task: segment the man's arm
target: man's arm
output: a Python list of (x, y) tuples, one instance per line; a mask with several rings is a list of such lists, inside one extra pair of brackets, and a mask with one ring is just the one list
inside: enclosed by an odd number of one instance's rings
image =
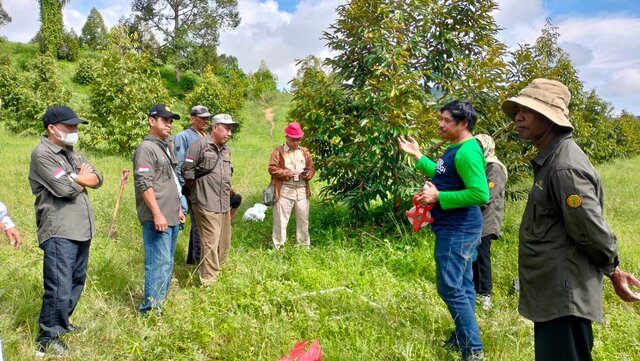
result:
[(577, 169), (560, 169), (550, 175), (550, 184), (546, 185), (551, 189), (552, 195), (563, 219), (566, 235), (571, 238), (579, 249), (586, 253), (605, 274), (610, 275), (615, 271), (615, 259), (617, 255), (617, 239), (604, 219), (602, 205), (598, 193), (600, 188), (598, 182), (593, 173)]
[(445, 191), (439, 192), (438, 198), (443, 209), (449, 209), (466, 207), (474, 205), (479, 205), (486, 204), (489, 200), (489, 191), (485, 171), (485, 162), (484, 157), (477, 143), (467, 143), (462, 145), (460, 149), (456, 154), (455, 160), (456, 168), (465, 185), (465, 189), (457, 191)]
[(0, 232), (2, 231), (6, 232), (8, 239), (14, 250), (17, 250), (22, 242), (20, 233), (11, 218), (9, 217), (7, 207), (0, 201)]

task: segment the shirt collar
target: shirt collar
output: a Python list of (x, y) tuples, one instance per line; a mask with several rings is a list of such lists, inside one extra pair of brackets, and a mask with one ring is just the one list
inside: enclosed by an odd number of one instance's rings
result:
[(300, 150), (300, 146), (297, 147), (299, 148), (294, 149), (288, 146), (289, 145), (285, 143), (283, 147), (284, 152), (289, 152), (293, 151)]
[(64, 151), (72, 151), (73, 147), (69, 146), (65, 148), (62, 147), (58, 145), (52, 141), (47, 137), (43, 136), (41, 141), (43, 145), (47, 147), (52, 151), (55, 153), (58, 153)]
[(537, 156), (531, 161), (540, 167), (545, 163), (548, 158), (555, 150), (560, 143), (565, 140), (572, 137), (572, 132), (565, 132), (567, 133), (562, 133), (557, 136), (552, 140), (550, 142), (545, 148), (541, 150)]

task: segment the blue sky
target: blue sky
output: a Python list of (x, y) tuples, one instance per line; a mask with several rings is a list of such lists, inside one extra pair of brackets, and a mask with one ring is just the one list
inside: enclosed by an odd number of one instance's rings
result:
[[(504, 29), (497, 37), (513, 48), (520, 43), (534, 43), (548, 16), (558, 28), (560, 33), (559, 45), (570, 55), (587, 89), (595, 89), (602, 98), (612, 103), (618, 112), (623, 108), (640, 116), (640, 27), (640, 0), (497, 0), (500, 8), (494, 15), (498, 25)], [(221, 34), (219, 52), (236, 56), (241, 67), (247, 72), (256, 71), (263, 60), (278, 77), (278, 87), (286, 87), (289, 80), (296, 74), (295, 61), (311, 54), (322, 57), (331, 56), (321, 39), (322, 34), (335, 20), (335, 7), (347, 0), (238, 0), (240, 14), (242, 18), (241, 25), (235, 30)], [(64, 24), (79, 33), (91, 8), (96, 7), (101, 13), (108, 27), (114, 25), (120, 17), (129, 15), (131, 0), (71, 0), (64, 9)], [(39, 26), (37, 0), (0, 0), (9, 14), (13, 17), (13, 22), (0, 29), (0, 36), (5, 36), (11, 40), (26, 42), (34, 36)]]

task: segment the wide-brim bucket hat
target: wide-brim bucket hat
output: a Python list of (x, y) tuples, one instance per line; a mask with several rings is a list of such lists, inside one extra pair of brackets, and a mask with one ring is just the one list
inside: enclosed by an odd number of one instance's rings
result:
[(293, 122), (288, 124), (288, 125), (284, 130), (285, 135), (290, 137), (293, 138), (301, 138), (304, 136), (304, 132), (298, 122)]
[(567, 87), (559, 81), (540, 78), (534, 80), (515, 97), (509, 98), (502, 103), (502, 108), (504, 112), (510, 119), (515, 120), (519, 105), (529, 108), (541, 114), (557, 125), (573, 129), (573, 126), (568, 119), (569, 111), (568, 107), (571, 97), (571, 95)]

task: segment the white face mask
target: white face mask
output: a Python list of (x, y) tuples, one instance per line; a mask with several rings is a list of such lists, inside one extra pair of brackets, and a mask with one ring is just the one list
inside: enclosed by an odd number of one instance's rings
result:
[(54, 125), (55, 130), (60, 134), (56, 135), (60, 141), (64, 144), (68, 146), (74, 146), (78, 141), (78, 133), (76, 132), (70, 133), (66, 133), (60, 130), (56, 127)]

